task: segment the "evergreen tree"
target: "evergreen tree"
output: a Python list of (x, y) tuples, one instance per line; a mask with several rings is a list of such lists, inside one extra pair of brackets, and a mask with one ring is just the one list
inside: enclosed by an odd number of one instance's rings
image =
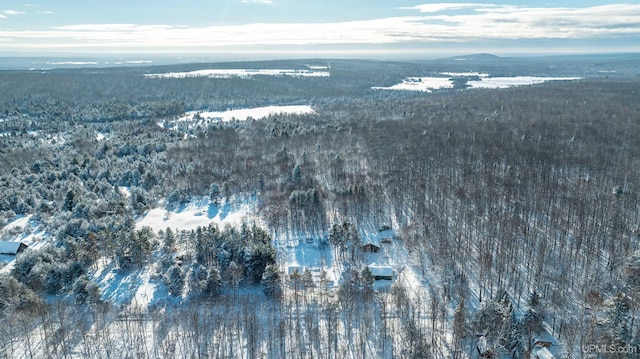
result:
[(466, 306), (464, 298), (461, 298), (457, 305), (455, 309), (454, 315), (453, 326), (453, 331), (458, 341), (466, 337), (468, 329), (467, 319)]
[(301, 182), (302, 178), (301, 169), (299, 165), (297, 164), (296, 164), (292, 172), (291, 179), (294, 184), (297, 184)]
[(185, 276), (183, 271), (179, 265), (173, 265), (168, 271), (165, 277), (165, 283), (167, 287), (169, 294), (176, 296), (181, 296), (182, 294), (185, 283)]
[(476, 333), (481, 333), (487, 338), (488, 342), (496, 343), (505, 350), (509, 349), (511, 339), (510, 337), (513, 325), (513, 308), (510, 300), (505, 290), (499, 290), (493, 300), (485, 301), (477, 312), (474, 318), (473, 326)]
[(65, 199), (63, 203), (63, 210), (70, 211), (72, 211), (75, 204), (75, 195), (73, 191), (69, 190), (68, 190), (66, 194)]
[(305, 289), (309, 289), (313, 287), (314, 287), (313, 275), (309, 269), (305, 269), (303, 273), (302, 272), (301, 280), (303, 285)]
[(99, 286), (95, 283), (89, 280), (87, 276), (83, 274), (74, 281), (72, 289), (72, 293), (75, 297), (76, 302), (80, 304), (89, 303), (97, 303), (100, 299), (100, 291)]
[(206, 283), (204, 287), (204, 292), (205, 296), (210, 297), (214, 297), (219, 295), (221, 291), (222, 286), (222, 282), (220, 273), (218, 269), (214, 267), (210, 267), (207, 273)]
[(204, 294), (206, 284), (207, 280), (208, 271), (207, 271), (206, 267), (200, 264), (196, 264), (192, 267), (191, 274), (190, 283), (191, 291), (200, 294)]
[(221, 191), (220, 192), (220, 187), (217, 183), (213, 183), (210, 185), (209, 192), (209, 198), (211, 202), (215, 204), (219, 204)]
[(518, 320), (514, 316), (512, 323), (512, 328), (510, 334), (510, 343), (509, 348), (513, 359), (518, 359), (525, 357), (525, 352), (530, 352), (531, 348), (531, 342), (530, 335), (526, 334), (527, 330), (522, 322)]
[(175, 248), (175, 236), (171, 228), (167, 227), (164, 235), (164, 239), (163, 244), (167, 252), (173, 252)]
[(534, 290), (529, 297), (528, 304), (529, 308), (525, 314), (522, 319), (522, 324), (525, 330), (529, 331), (531, 333), (539, 333), (542, 329), (544, 319), (544, 315), (543, 310), (541, 299), (539, 294)]
[(62, 264), (57, 262), (50, 264), (48, 272), (46, 278), (45, 289), (48, 294), (57, 294), (63, 289), (65, 281), (65, 277), (66, 267)]
[(360, 278), (359, 288), (361, 295), (366, 299), (370, 299), (374, 292), (373, 286), (375, 279), (371, 271), (367, 265), (360, 272), (359, 280)]
[(281, 295), (282, 291), (281, 287), (282, 283), (280, 272), (278, 266), (273, 264), (269, 264), (265, 269), (263, 274), (261, 283), (263, 287), (265, 294), (268, 297), (275, 299), (279, 299)]
[(251, 247), (246, 254), (244, 265), (246, 276), (250, 284), (256, 284), (260, 282), (266, 267), (271, 264), (276, 263), (276, 258), (275, 249), (268, 244), (258, 244)]

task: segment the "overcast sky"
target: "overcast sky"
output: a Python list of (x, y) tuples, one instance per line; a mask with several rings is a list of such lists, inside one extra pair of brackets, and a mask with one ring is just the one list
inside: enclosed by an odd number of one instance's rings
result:
[(640, 52), (640, 1), (613, 2), (593, 0), (459, 2), (431, 2), (412, 0), (184, 0), (177, 1), (152, 0), (56, 0), (28, 3), (12, 0), (0, 0), (0, 55), (30, 54), (91, 53), (272, 53), (319, 56), (365, 52), (426, 54), (483, 52), (496, 53), (528, 53)]

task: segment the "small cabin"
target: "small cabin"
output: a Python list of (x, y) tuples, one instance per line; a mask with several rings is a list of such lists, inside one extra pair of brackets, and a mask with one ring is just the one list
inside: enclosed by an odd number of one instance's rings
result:
[(385, 266), (370, 266), (368, 267), (374, 277), (374, 280), (393, 280), (394, 276), (394, 273), (393, 268)]
[(540, 347), (549, 348), (554, 344), (550, 341), (542, 340), (537, 340), (534, 342), (534, 346), (536, 347)]
[(297, 272), (298, 274), (302, 274), (304, 272), (305, 268), (301, 266), (289, 266), (287, 269), (287, 274), (290, 275), (291, 275)]
[(9, 241), (0, 241), (0, 254), (3, 255), (17, 255), (17, 254), (22, 252), (29, 247), (25, 244), (21, 242)]
[(367, 244), (362, 245), (361, 250), (365, 253), (379, 253), (380, 251), (380, 247), (376, 245), (371, 243), (367, 243)]

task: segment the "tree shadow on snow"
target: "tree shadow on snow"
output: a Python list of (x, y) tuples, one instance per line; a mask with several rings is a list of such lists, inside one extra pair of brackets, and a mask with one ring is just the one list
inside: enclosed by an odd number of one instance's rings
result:
[(208, 207), (207, 216), (209, 219), (213, 219), (219, 212), (219, 205), (214, 203), (210, 203)]

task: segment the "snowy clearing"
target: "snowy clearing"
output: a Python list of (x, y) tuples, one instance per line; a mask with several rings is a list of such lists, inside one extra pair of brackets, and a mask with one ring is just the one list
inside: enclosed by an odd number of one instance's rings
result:
[(208, 198), (195, 199), (173, 210), (169, 210), (163, 207), (153, 209), (147, 212), (136, 224), (136, 228), (149, 227), (155, 232), (169, 228), (180, 230), (194, 230), (200, 227), (208, 226), (210, 223), (214, 223), (221, 227), (228, 225), (233, 226), (239, 226), (249, 219), (254, 217), (253, 213), (256, 213), (256, 202), (252, 199), (226, 202), (219, 205), (210, 202)]
[(265, 118), (271, 115), (281, 114), (285, 114), (289, 115), (294, 114), (315, 114), (316, 112), (308, 105), (293, 105), (289, 106), (270, 106), (254, 108), (240, 109), (215, 112), (199, 111), (194, 111), (188, 112), (183, 116), (178, 119), (178, 121), (192, 121), (196, 125), (213, 122), (227, 122), (233, 120), (245, 121), (250, 118), (257, 119)]
[(89, 61), (63, 61), (59, 62), (47, 62), (47, 64), (52, 65), (97, 65), (98, 63), (99, 62)]
[(471, 72), (458, 72), (460, 73), (452, 72), (443, 72), (439, 74), (441, 74), (446, 76), (457, 77), (475, 77), (473, 76), (482, 77), (487, 77), (491, 75), (487, 73)]
[(490, 75), (486, 73), (472, 72), (462, 72), (458, 73), (450, 72), (444, 72), (440, 74), (451, 77), (408, 77), (400, 83), (389, 87), (371, 87), (375, 90), (394, 90), (411, 91), (430, 92), (441, 89), (449, 89), (454, 87), (452, 79), (456, 77), (480, 77), (480, 80), (469, 80), (465, 83), (472, 89), (485, 88), (493, 89), (538, 84), (550, 81), (569, 81), (582, 79), (582, 77), (544, 77), (526, 76), (504, 77), (489, 77)]
[(303, 77), (330, 77), (330, 71), (314, 71), (315, 69), (311, 68), (303, 70), (289, 69), (208, 69), (185, 72), (175, 72), (151, 74), (144, 74), (145, 78), (164, 79), (178, 79), (199, 77), (218, 78), (249, 78), (255, 76), (280, 76)]
[(501, 88), (507, 88), (511, 87), (538, 84), (550, 81), (569, 81), (583, 79), (580, 77), (546, 77), (524, 76), (517, 76), (515, 77), (490, 77), (484, 78), (478, 81), (468, 81), (467, 84), (472, 88), (488, 88), (492, 89)]
[(2, 229), (6, 231), (12, 231), (10, 230), (18, 229), (22, 230), (29, 222), (32, 216), (33, 215), (28, 215), (26, 216), (17, 216), (14, 220), (3, 227)]
[(401, 90), (414, 91), (429, 92), (440, 89), (453, 88), (453, 84), (450, 78), (442, 77), (409, 77), (401, 83), (387, 87), (372, 87), (372, 89), (377, 90)]

